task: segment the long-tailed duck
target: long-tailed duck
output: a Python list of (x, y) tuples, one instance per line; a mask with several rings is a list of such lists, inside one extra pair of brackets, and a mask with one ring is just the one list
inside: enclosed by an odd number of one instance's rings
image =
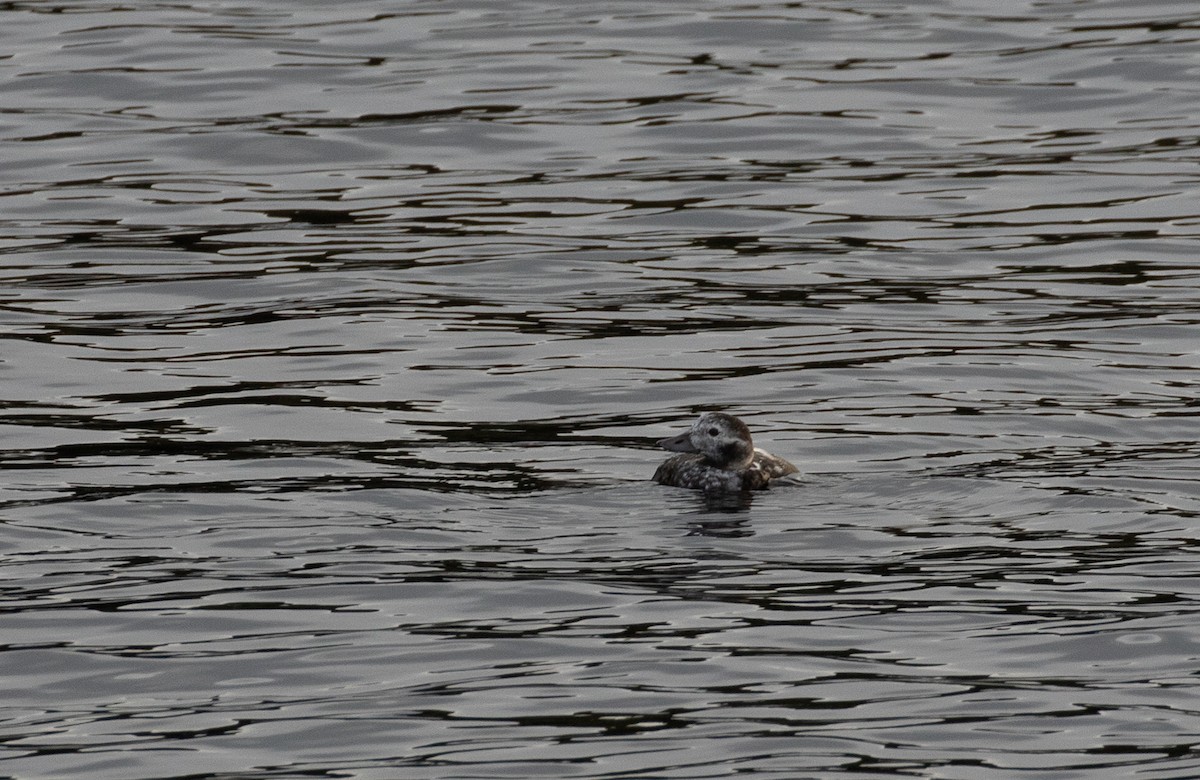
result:
[(653, 480), (664, 485), (702, 490), (707, 493), (740, 491), (766, 488), (771, 479), (798, 472), (797, 468), (790, 462), (754, 447), (749, 430), (742, 421), (731, 415), (718, 412), (706, 412), (683, 434), (659, 441), (658, 445), (668, 450), (685, 454), (674, 455), (661, 464), (653, 475)]

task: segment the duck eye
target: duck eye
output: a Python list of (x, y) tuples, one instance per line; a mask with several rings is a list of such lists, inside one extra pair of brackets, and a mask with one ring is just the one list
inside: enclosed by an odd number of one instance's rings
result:
[(710, 436), (714, 437), (718, 435), (718, 429), (716, 428), (710, 428), (708, 431), (709, 436)]

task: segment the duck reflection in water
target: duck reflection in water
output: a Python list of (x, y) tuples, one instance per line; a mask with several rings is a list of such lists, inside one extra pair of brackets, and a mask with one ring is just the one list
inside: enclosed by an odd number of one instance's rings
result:
[(748, 491), (740, 491), (736, 493), (699, 493), (691, 495), (698, 503), (693, 511), (687, 513), (681, 518), (686, 523), (686, 535), (722, 538), (741, 538), (753, 536), (755, 532), (748, 513), (752, 506), (755, 493)]
[(700, 490), (707, 495), (733, 494), (766, 488), (771, 480), (795, 473), (799, 470), (790, 462), (755, 447), (748, 428), (739, 418), (720, 412), (707, 412), (702, 414), (689, 430), (677, 436), (659, 441), (658, 445), (668, 450), (680, 453), (669, 458), (660, 465), (653, 476), (654, 481), (664, 485)]

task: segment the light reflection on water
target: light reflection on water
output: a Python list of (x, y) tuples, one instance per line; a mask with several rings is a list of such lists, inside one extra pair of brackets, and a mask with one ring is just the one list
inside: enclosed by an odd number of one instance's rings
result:
[[(3, 12), (14, 45), (3, 68), (0, 278), (5, 637), (2, 772), (24, 777), (413, 777), (1051, 776), (1194, 775), (1197, 568), (1196, 347), (1194, 11), (1186, 3), (1033, 5), (1003, 12), (959, 2), (670, 8), (419, 3), (383, 12), (374, 3), (226, 7), (31, 3)], [(655, 440), (710, 407), (744, 415), (761, 443), (803, 466), (798, 483), (719, 501), (651, 484)]]

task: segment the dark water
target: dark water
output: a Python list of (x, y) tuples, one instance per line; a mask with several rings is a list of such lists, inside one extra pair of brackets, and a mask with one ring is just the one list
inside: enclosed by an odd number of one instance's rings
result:
[[(0, 319), (3, 618), (0, 776), (26, 778), (467, 778), (1200, 777), (1200, 419), (1200, 242), (1200, 13), (1193, 2), (639, 3), (299, 2), (193, 5), (15, 2), (0, 5)], [(647, 482), (662, 454), (651, 445), (706, 408), (743, 415), (767, 447), (803, 465), (804, 480), (739, 501), (713, 502)]]

